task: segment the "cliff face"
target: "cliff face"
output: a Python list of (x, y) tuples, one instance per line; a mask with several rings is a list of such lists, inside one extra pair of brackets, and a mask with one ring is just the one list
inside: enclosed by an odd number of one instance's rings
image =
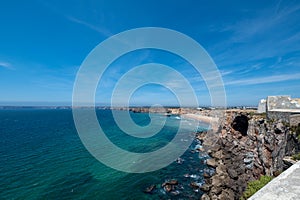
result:
[[(215, 135), (205, 133), (198, 135), (198, 138), (203, 141), (203, 145), (207, 150), (211, 158), (207, 160), (207, 165), (216, 169), (214, 175), (206, 178), (206, 183), (202, 188), (207, 192), (201, 199), (239, 199), (246, 188), (248, 181), (257, 179), (262, 175), (277, 176), (286, 167), (283, 161), (284, 156), (293, 154), (299, 150), (299, 144), (290, 132), (289, 128), (284, 125), (281, 121), (271, 122), (266, 122), (266, 120), (260, 117), (251, 117), (247, 114), (229, 113), (219, 132)], [(246, 117), (249, 119), (247, 124), (245, 121)], [(245, 129), (247, 134), (244, 133)]]

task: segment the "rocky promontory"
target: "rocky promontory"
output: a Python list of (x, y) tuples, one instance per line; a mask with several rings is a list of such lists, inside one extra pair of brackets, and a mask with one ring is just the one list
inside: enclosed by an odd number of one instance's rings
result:
[(275, 176), (279, 175), (282, 171), (289, 167), (289, 163), (284, 161), (284, 157), (292, 155), (300, 151), (300, 146), (295, 134), (293, 134), (288, 125), (280, 120), (276, 121), (272, 120), (267, 121), (262, 115), (253, 115), (253, 113), (241, 112), (230, 112), (226, 111), (225, 117), (219, 130), (215, 135), (208, 132), (198, 133), (197, 138), (202, 141), (204, 147), (210, 157), (206, 162), (208, 166), (215, 169), (215, 173), (211, 176), (206, 176), (205, 185), (202, 186), (202, 190), (206, 192), (201, 199), (218, 199), (222, 200), (227, 199), (240, 199), (247, 186), (247, 182), (258, 179), (261, 175)]

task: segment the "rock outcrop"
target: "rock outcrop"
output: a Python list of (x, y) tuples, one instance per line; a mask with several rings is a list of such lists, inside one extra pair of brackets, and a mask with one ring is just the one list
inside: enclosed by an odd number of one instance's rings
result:
[(206, 141), (207, 133), (197, 136), (203, 140), (203, 145), (207, 150), (210, 157), (207, 161), (207, 165), (215, 169), (215, 174), (211, 176), (206, 176), (206, 186), (201, 188), (206, 192), (202, 199), (240, 199), (247, 186), (247, 182), (257, 179), (262, 175), (275, 176), (285, 169), (286, 165), (283, 161), (284, 156), (292, 154), (296, 151), (298, 151), (299, 143), (291, 134), (289, 128), (284, 125), (281, 121), (269, 122), (262, 118), (257, 116), (252, 117), (246, 113), (242, 114), (236, 113), (227, 113), (226, 119), (219, 133), (215, 135), (215, 141), (212, 147), (211, 137)]

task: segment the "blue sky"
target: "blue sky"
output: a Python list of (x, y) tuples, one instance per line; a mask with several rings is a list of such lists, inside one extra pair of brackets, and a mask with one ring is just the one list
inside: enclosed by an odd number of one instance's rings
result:
[[(71, 105), (73, 85), (78, 69), (85, 58), (94, 47), (109, 37), (125, 30), (142, 27), (162, 27), (172, 29), (186, 34), (202, 45), (210, 55), (221, 72), (225, 87), (228, 105), (256, 105), (259, 99), (264, 98), (268, 95), (290, 95), (300, 98), (300, 2), (295, 0), (269, 1), (133, 1), (45, 1), (41, 0), (13, 1), (0, 1), (0, 25), (1, 29), (0, 46), (0, 105)], [(110, 95), (115, 83), (130, 67), (151, 62), (161, 63), (172, 67), (187, 77), (196, 92), (201, 105), (210, 105), (210, 97), (204, 82), (188, 63), (174, 55), (154, 50), (145, 49), (140, 51), (133, 52), (117, 60), (111, 65), (97, 91), (96, 102), (105, 104), (110, 102)], [(148, 85), (138, 90), (132, 97), (131, 103), (137, 105), (158, 103), (171, 105), (176, 104), (176, 97), (164, 87), (156, 85)]]

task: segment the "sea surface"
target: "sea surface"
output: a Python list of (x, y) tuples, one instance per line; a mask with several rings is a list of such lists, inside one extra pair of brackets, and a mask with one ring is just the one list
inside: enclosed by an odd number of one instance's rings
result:
[[(134, 174), (117, 171), (106, 166), (98, 161), (85, 149), (78, 135), (73, 121), (72, 110), (38, 109), (15, 109), (11, 110), (0, 110), (0, 199), (198, 199), (203, 193), (199, 190), (195, 190), (188, 185), (192, 182), (203, 184), (203, 172), (207, 169), (203, 162), (203, 158), (193, 150), (198, 143), (194, 142), (182, 157), (182, 163), (175, 162), (164, 168), (153, 172)], [(101, 126), (108, 137), (118, 146), (129, 151), (140, 152), (145, 152), (161, 148), (170, 142), (178, 128), (179, 116), (168, 117), (166, 124), (160, 133), (148, 139), (135, 138), (124, 133), (120, 130), (114, 121), (110, 110), (97, 110), (97, 115)], [(178, 180), (180, 187), (177, 194), (166, 193), (160, 185), (170, 179)], [(140, 125), (147, 125), (150, 121), (148, 113), (130, 113), (133, 120)], [(156, 189), (151, 194), (143, 193), (145, 189), (151, 185), (156, 185)], [(199, 129), (206, 129), (207, 125), (201, 123)], [(192, 138), (194, 130), (186, 130), (191, 132)], [(162, 117), (158, 113), (156, 117)]]

